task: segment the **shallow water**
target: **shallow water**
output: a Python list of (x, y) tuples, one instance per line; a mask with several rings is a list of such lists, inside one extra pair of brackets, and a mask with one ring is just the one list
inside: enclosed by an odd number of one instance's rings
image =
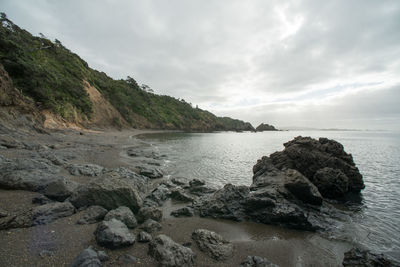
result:
[(362, 203), (351, 207), (353, 211), (350, 220), (338, 222), (338, 233), (335, 238), (363, 245), (374, 251), (384, 253), (400, 262), (400, 133), (384, 132), (342, 131), (287, 131), (283, 132), (243, 133), (228, 132), (214, 133), (169, 133), (144, 135), (139, 138), (152, 146), (152, 149), (158, 153), (168, 155), (164, 162), (164, 168), (169, 175), (182, 177), (190, 179), (197, 178), (206, 180), (210, 184), (218, 188), (227, 183), (238, 185), (250, 185), (252, 180), (252, 168), (258, 159), (264, 156), (283, 149), (283, 144), (297, 136), (326, 137), (337, 140), (344, 145), (346, 152), (351, 153), (355, 162), (363, 176), (366, 187), (362, 194)]

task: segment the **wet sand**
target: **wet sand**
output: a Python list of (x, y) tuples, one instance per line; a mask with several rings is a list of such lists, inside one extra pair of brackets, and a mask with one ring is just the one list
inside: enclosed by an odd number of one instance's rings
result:
[[(164, 217), (162, 224), (163, 229), (152, 236), (163, 233), (169, 236), (175, 241), (181, 244), (191, 242), (191, 249), (197, 254), (196, 266), (238, 266), (249, 255), (261, 256), (280, 266), (341, 266), (344, 252), (351, 248), (349, 244), (325, 239), (318, 234), (292, 230), (280, 227), (247, 222), (237, 222), (196, 217), (186, 218), (175, 218), (170, 216), (170, 211), (185, 205), (180, 203), (168, 200), (163, 207)], [(129, 254), (138, 258), (139, 262), (130, 266), (157, 266), (156, 261), (147, 255), (148, 248), (147, 244), (136, 243), (131, 247), (113, 250), (101, 248), (96, 244), (93, 233), (97, 224), (85, 225), (77, 225), (76, 221), (83, 215), (81, 211), (72, 216), (60, 219), (48, 225), (0, 231), (0, 266), (68, 266), (81, 251), (91, 245), (100, 250), (104, 250), (111, 258), (104, 266), (119, 266), (118, 257), (124, 254)], [(110, 168), (122, 166), (133, 167), (134, 163), (126, 154), (126, 148), (144, 145), (133, 136), (154, 131), (135, 131), (121, 131), (87, 132), (82, 135), (75, 131), (53, 133), (49, 135), (35, 135), (22, 137), (31, 142), (35, 142), (45, 146), (53, 145), (74, 155), (73, 163), (94, 163)], [(198, 228), (203, 228), (214, 231), (233, 243), (234, 247), (234, 255), (224, 262), (216, 262), (198, 249), (191, 239), (191, 233)], [(30, 202), (38, 193), (22, 191), (14, 191), (0, 190), (0, 208), (10, 211), (36, 206)], [(27, 157), (32, 151), (15, 149), (1, 150), (0, 155), (8, 157)], [(136, 228), (131, 231), (136, 234), (141, 230)]]

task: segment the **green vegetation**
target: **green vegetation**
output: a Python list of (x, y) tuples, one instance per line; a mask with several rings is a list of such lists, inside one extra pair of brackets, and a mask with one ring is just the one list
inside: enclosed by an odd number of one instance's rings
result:
[[(254, 130), (249, 123), (225, 117), (220, 118), (207, 111), (192, 107), (190, 103), (168, 96), (163, 96), (152, 93), (151, 89), (145, 85), (139, 86), (133, 78), (129, 77), (125, 80), (115, 80), (109, 77), (103, 72), (91, 69), (86, 62), (66, 48), (57, 39), (53, 42), (43, 36), (37, 37), (22, 29), (9, 20), (2, 14), (0, 21), (0, 62), (13, 80), (15, 86), (25, 94), (33, 98), (41, 109), (48, 109), (68, 120), (73, 120), (77, 113), (82, 118), (90, 119), (92, 112), (92, 104), (83, 86), (83, 81), (86, 80), (100, 91), (105, 98), (119, 111), (124, 119), (132, 126), (139, 127), (201, 131), (220, 130)], [(121, 122), (116, 119), (114, 124), (119, 126)]]

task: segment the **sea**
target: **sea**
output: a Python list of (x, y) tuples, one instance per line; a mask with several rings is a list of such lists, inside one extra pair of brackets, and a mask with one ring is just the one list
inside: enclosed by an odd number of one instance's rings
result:
[(150, 145), (156, 153), (168, 156), (164, 159), (163, 168), (166, 173), (171, 176), (191, 179), (195, 178), (204, 180), (215, 188), (220, 188), (229, 183), (236, 185), (250, 185), (252, 181), (252, 166), (263, 156), (267, 156), (274, 152), (283, 150), (283, 144), (298, 136), (309, 136), (314, 138), (325, 137), (335, 140), (343, 144), (346, 152), (351, 154), (364, 179), (365, 187), (361, 194), (361, 201), (342, 207), (345, 213), (350, 215), (341, 220), (337, 220), (337, 230), (330, 238), (346, 241), (369, 249), (374, 252), (382, 253), (400, 263), (400, 133), (385, 131), (310, 131), (301, 131), (239, 132), (191, 133), (159, 133), (142, 135), (137, 138)]

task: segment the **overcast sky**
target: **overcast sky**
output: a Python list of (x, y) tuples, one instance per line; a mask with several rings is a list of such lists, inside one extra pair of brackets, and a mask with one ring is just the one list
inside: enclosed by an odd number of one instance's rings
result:
[(367, 0), (315, 1), (172, 0), (144, 1), (80, 0), (65, 1), (43, 0), (1, 0), (1, 8), (13, 22), (37, 36), (40, 31), (52, 40), (57, 39), (88, 62), (90, 66), (118, 79), (131, 75), (140, 83), (148, 84), (158, 93), (181, 98), (221, 116), (228, 116), (248, 121), (257, 126), (261, 121), (279, 126), (301, 126), (325, 128), (400, 129), (400, 1)]

